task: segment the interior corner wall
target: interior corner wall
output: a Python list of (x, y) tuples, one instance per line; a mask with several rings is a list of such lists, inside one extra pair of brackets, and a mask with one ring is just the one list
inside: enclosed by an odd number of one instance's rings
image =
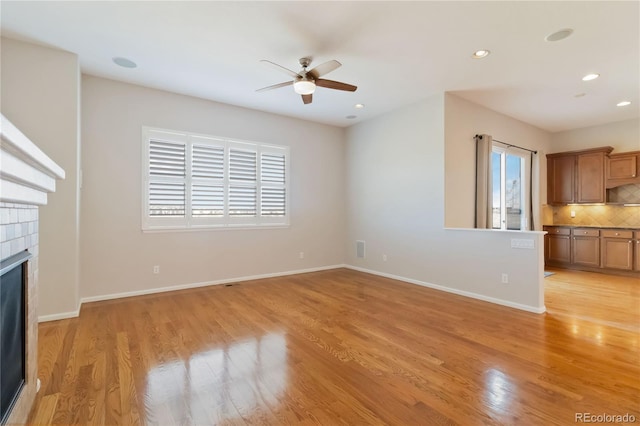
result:
[(627, 120), (583, 128), (554, 133), (551, 136), (551, 152), (560, 152), (586, 149), (607, 146), (612, 146), (615, 153), (640, 150), (640, 118)]
[(42, 317), (53, 316), (69, 316), (77, 312), (79, 301), (78, 291), (79, 281), (79, 210), (80, 184), (79, 180), (80, 158), (79, 119), (80, 73), (77, 55), (66, 52), (3, 37), (1, 41), (1, 112), (42, 150), (66, 171), (66, 179), (56, 183), (56, 193), (48, 197), (48, 204), (39, 209), (40, 232), (39, 245), (38, 315)]
[[(543, 290), (543, 234), (539, 232), (522, 232), (464, 229), (445, 229), (445, 137), (445, 94), (439, 94), (418, 103), (350, 127), (347, 131), (347, 206), (346, 263), (353, 268), (374, 273), (535, 312), (544, 311)], [(533, 241), (534, 249), (528, 250), (510, 248), (512, 238), (525, 238)], [(365, 241), (365, 258), (356, 256), (356, 240)], [(501, 274), (509, 274), (509, 286), (501, 283)]]
[(542, 230), (541, 208), (546, 202), (546, 155), (549, 151), (551, 137), (549, 133), (533, 126), (466, 100), (450, 93), (446, 93), (445, 101), (445, 226), (449, 228), (473, 228), (475, 220), (475, 149), (474, 134), (487, 134), (498, 140), (513, 144), (539, 152), (534, 158), (533, 206), (535, 229)]
[[(135, 294), (239, 278), (343, 265), (344, 257), (344, 129), (218, 103), (92, 76), (84, 75), (82, 79), (82, 95), (83, 185), (81, 239), (81, 297), (85, 300), (98, 300), (116, 295)], [(142, 125), (290, 146), (290, 227), (281, 229), (209, 230), (143, 233), (141, 229), (142, 207)], [(153, 274), (154, 265), (160, 266), (160, 274)]]

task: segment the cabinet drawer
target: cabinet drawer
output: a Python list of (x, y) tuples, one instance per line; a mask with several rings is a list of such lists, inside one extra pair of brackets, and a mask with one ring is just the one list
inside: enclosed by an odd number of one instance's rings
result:
[[(640, 239), (640, 231), (635, 231), (635, 237), (636, 239)], [(639, 267), (640, 269), (640, 265), (638, 265)]]
[(619, 238), (632, 239), (633, 237), (633, 231), (623, 230), (602, 230), (602, 236), (608, 238)]
[(570, 228), (549, 227), (545, 227), (544, 230), (546, 230), (549, 234), (558, 235), (570, 235)]
[(576, 236), (581, 236), (598, 237), (600, 234), (600, 230), (598, 229), (582, 228), (577, 228), (573, 229), (573, 235)]

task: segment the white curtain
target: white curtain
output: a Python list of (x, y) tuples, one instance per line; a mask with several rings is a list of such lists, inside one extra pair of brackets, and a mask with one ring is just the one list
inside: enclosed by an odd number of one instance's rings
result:
[(492, 206), (490, 200), (492, 200), (492, 173), (491, 166), (492, 144), (492, 136), (484, 134), (475, 136), (476, 144), (476, 203), (475, 226), (477, 228), (492, 229)]

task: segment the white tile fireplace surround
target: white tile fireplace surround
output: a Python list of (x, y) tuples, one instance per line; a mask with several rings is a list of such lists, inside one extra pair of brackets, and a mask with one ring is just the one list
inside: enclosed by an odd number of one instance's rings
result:
[[(13, 405), (6, 420), (7, 424), (25, 424), (36, 394), (37, 371), (37, 321), (38, 249), (38, 206), (47, 204), (47, 194), (54, 192), (57, 179), (64, 179), (66, 173), (10, 122), (4, 115), (0, 115), (0, 132), (1, 136), (0, 157), (0, 261), (25, 250), (29, 251), (32, 256), (27, 265), (26, 308), (26, 372), (25, 383)], [(8, 366), (0, 366), (3, 370)]]

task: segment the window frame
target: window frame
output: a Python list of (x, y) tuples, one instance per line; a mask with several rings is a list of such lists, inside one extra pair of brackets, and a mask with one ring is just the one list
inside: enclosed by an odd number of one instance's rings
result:
[[(203, 134), (142, 126), (142, 180), (142, 227), (142, 232), (185, 231), (234, 229), (281, 228), (290, 226), (290, 147)], [(150, 217), (150, 204), (149, 185), (153, 182), (185, 182), (185, 207), (184, 216), (176, 217)], [(150, 144), (153, 139), (170, 143), (185, 144), (185, 178), (150, 176)], [(194, 145), (223, 147), (223, 178), (208, 178), (194, 177), (192, 173)], [(222, 217), (193, 217), (193, 189), (195, 185), (206, 186), (222, 186), (223, 202), (224, 207)], [(255, 152), (255, 181), (239, 181), (230, 178), (230, 153), (231, 149)], [(229, 194), (231, 187), (255, 187), (255, 216), (230, 216), (229, 211)], [(284, 216), (262, 216), (262, 188), (273, 188), (284, 189)], [(284, 183), (262, 182), (262, 153), (284, 157)]]
[[(520, 196), (521, 210), (520, 231), (527, 230), (530, 222), (530, 193), (531, 189), (529, 180), (531, 175), (529, 162), (527, 161), (528, 157), (526, 153), (514, 147), (506, 147), (492, 143), (491, 170), (493, 170), (493, 153), (499, 154), (500, 160), (500, 194), (501, 200), (500, 215), (500, 228), (493, 227), (494, 230), (515, 230), (507, 228), (508, 221), (506, 215), (507, 215), (506, 200), (506, 156), (509, 155), (519, 158), (521, 163), (520, 174)], [(488, 200), (493, 210), (493, 191), (491, 191), (491, 199)]]

